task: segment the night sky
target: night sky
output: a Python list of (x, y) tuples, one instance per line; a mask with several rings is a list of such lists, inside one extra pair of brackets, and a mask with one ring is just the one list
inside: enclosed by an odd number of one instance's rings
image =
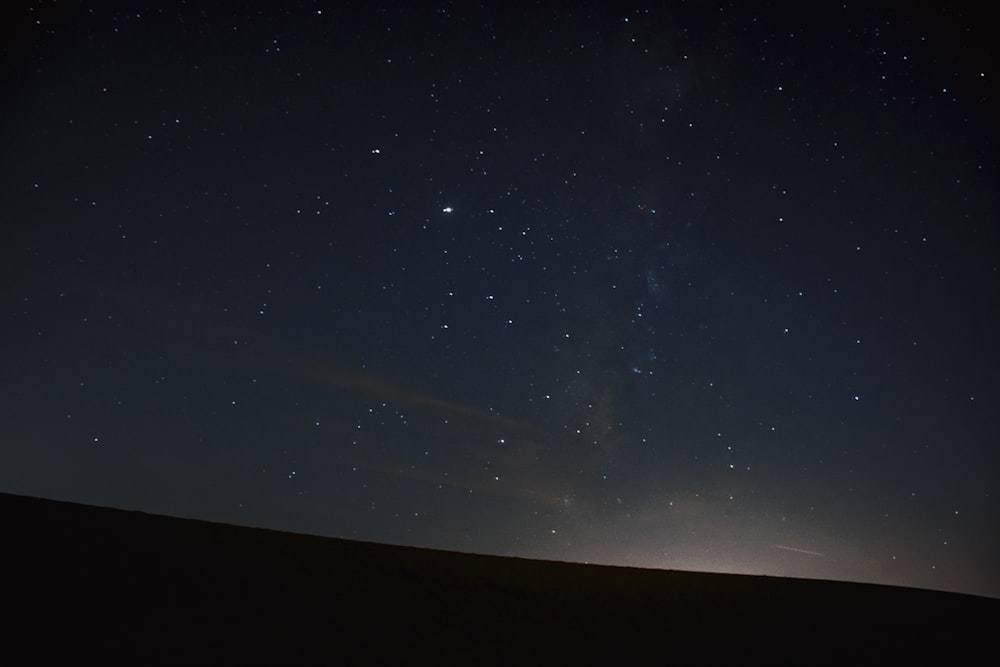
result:
[(953, 7), (916, 11), (904, 3), (464, 3), (291, 2), (5, 3), (0, 66), (0, 491), (322, 535), (465, 551), (597, 563), (875, 582), (1000, 596), (1000, 397), (996, 53), (986, 16)]

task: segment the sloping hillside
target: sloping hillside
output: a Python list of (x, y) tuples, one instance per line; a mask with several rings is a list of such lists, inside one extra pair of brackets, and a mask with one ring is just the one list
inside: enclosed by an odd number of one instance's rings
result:
[(0, 494), (4, 560), (3, 603), (8, 615), (3, 653), (39, 661), (98, 658), (102, 663), (331, 664), (565, 664), (648, 659), (658, 664), (725, 661), (810, 664), (946, 658), (954, 665), (981, 651), (996, 655), (991, 635), (1000, 620), (1000, 600), (881, 586), (758, 577), (630, 569), (461, 554), (282, 533)]

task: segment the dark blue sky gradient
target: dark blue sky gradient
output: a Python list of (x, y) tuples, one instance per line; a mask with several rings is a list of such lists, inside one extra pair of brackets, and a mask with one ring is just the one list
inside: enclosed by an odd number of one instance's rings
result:
[(326, 535), (480, 552), (642, 566), (870, 581), (1000, 596), (998, 472), (998, 242), (995, 53), (983, 16), (952, 8), (917, 11), (904, 4), (650, 4), (590, 3), (388, 5), (296, 3), (28, 4), (5, 7), (0, 116), (0, 342), (0, 487), (3, 491)]

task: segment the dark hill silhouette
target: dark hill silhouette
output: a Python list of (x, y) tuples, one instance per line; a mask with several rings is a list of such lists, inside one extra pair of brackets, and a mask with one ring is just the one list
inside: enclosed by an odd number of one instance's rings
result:
[(1000, 600), (948, 593), (870, 585), (762, 577), (647, 570), (472, 555), (300, 535), (0, 494), (3, 554), (4, 664), (109, 663), (143, 664), (563, 664), (818, 663), (859, 664), (945, 661), (950, 664), (990, 661), (997, 653), (992, 635), (1000, 618)]

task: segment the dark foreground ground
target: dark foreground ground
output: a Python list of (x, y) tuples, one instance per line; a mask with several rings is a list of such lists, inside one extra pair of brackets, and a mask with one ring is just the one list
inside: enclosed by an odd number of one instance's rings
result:
[(2, 664), (291, 664), (695, 664), (848, 664), (901, 663), (998, 664), (994, 634), (1000, 629), (1000, 600), (900, 588), (774, 578), (641, 570), (478, 556), (313, 537), (171, 518), (0, 494), (4, 627), (0, 655)]

